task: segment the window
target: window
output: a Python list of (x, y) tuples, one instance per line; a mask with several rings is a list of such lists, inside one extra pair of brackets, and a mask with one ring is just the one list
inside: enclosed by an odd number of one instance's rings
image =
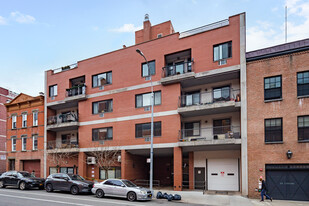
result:
[(33, 112), (33, 126), (38, 126), (38, 111), (34, 111), (36, 112)]
[(22, 137), (22, 151), (26, 151), (27, 137), (23, 136), (25, 137)]
[(185, 123), (184, 127), (185, 129), (185, 135), (186, 137), (191, 136), (199, 136), (200, 134), (200, 122), (192, 122), (188, 123)]
[(142, 77), (145, 77), (150, 76), (149, 74), (149, 70), (152, 77), (152, 75), (155, 75), (155, 61), (150, 61), (148, 62), (149, 68), (149, 69), (148, 71), (147, 63), (143, 63), (142, 66)]
[(282, 142), (282, 118), (277, 118), (275, 119), (265, 119), (265, 142)]
[(33, 150), (37, 150), (38, 148), (38, 136), (37, 135), (33, 135)]
[(229, 58), (233, 57), (232, 56), (232, 42), (227, 42), (222, 44), (216, 45), (214, 45), (213, 49), (214, 61), (217, 61)]
[(49, 86), (49, 97), (53, 97), (57, 96), (57, 85), (51, 85), (53, 86)]
[(121, 177), (121, 168), (119, 167), (111, 167), (111, 168), (107, 170), (103, 169), (100, 169), (100, 176), (99, 178), (104, 180), (105, 179), (120, 179)]
[(305, 71), (307, 72), (301, 72), (297, 73), (297, 96), (304, 96), (309, 95), (309, 71)]
[(109, 84), (113, 83), (112, 82), (112, 73), (111, 71), (109, 72), (103, 73), (95, 75), (92, 76), (92, 86), (93, 88), (98, 87)]
[(72, 167), (61, 167), (60, 169), (60, 173), (73, 174), (74, 174), (74, 168)]
[[(136, 95), (136, 108), (144, 107), (149, 106), (151, 106), (151, 93), (146, 93), (144, 94), (140, 94)], [(154, 92), (154, 105), (160, 105), (161, 103), (161, 91), (156, 91), (158, 92)]]
[[(151, 135), (151, 123), (144, 123), (142, 124), (137, 124), (135, 125), (136, 133), (136, 138), (141, 138), (150, 137)], [(161, 122), (154, 122), (154, 136), (161, 136)]]
[(16, 126), (17, 122), (17, 117), (18, 116), (14, 115), (12, 117), (12, 129), (16, 129), (16, 128), (17, 124)]
[(281, 78), (281, 76), (274, 76), (276, 77), (272, 77), (264, 78), (264, 100), (270, 100), (283, 98), (282, 97)]
[(22, 128), (28, 127), (27, 126), (27, 113), (23, 113), (22, 116)]
[(52, 174), (58, 173), (57, 168), (58, 167), (49, 167), (49, 172), (50, 176)]
[(227, 118), (229, 119), (224, 119), (214, 120), (213, 123), (213, 133), (214, 135), (227, 134), (230, 130), (231, 132), (231, 119)]
[(93, 102), (93, 107), (92, 107), (93, 109), (92, 110), (93, 114), (103, 113), (108, 112), (112, 112), (113, 110), (113, 100), (105, 100), (103, 101), (97, 102)]
[(229, 101), (230, 99), (230, 87), (228, 86), (223, 86), (225, 87), (214, 88), (213, 91), (213, 98), (214, 102), (221, 101)]
[(113, 128), (111, 127), (105, 127), (107, 128), (103, 128), (93, 129), (92, 132), (92, 141), (108, 140), (112, 140), (113, 138)]
[(185, 105), (187, 106), (196, 105), (200, 104), (200, 92), (198, 91), (194, 91), (196, 92), (191, 92), (186, 94), (185, 97), (186, 97), (185, 102), (186, 100)]
[(16, 137), (12, 137), (12, 151), (16, 151)]
[(309, 138), (309, 116), (302, 116), (298, 117), (298, 140), (301, 141), (307, 140), (308, 142)]

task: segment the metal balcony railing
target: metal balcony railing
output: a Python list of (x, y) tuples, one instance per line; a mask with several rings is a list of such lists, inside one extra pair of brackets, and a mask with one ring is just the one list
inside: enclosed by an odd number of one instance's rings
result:
[(66, 97), (70, 97), (79, 95), (86, 94), (86, 85), (79, 85), (68, 89), (66, 89)]
[(74, 64), (69, 65), (54, 69), (53, 70), (54, 75), (55, 73), (59, 73), (65, 71), (76, 68), (78, 67), (78, 63), (74, 63)]
[(172, 76), (186, 73), (191, 72), (193, 72), (193, 62), (183, 62), (185, 63), (180, 63), (170, 66), (166, 66), (162, 68), (162, 78)]
[(58, 141), (52, 140), (54, 141), (48, 141), (47, 144), (47, 149), (64, 149), (77, 148), (79, 147), (78, 142), (79, 141), (66, 140)]
[(240, 131), (240, 126), (235, 126), (227, 125), (229, 126), (224, 126), (208, 127), (204, 128), (186, 129), (181, 129), (179, 132), (179, 140), (182, 141), (191, 141), (206, 140), (210, 140), (235, 139), (239, 139), (241, 138)]
[(71, 122), (78, 122), (78, 114), (74, 112), (68, 112), (70, 113), (61, 114), (55, 115), (57, 116), (52, 116), (48, 117), (47, 125), (48, 123), (48, 125), (52, 125), (64, 123)]
[(178, 107), (185, 107), (197, 105), (204, 105), (216, 103), (221, 102), (226, 102), (230, 101), (239, 102), (240, 100), (240, 90), (227, 89), (223, 89), (219, 91), (204, 92), (198, 93), (200, 92), (188, 94), (180, 96), (179, 99)]

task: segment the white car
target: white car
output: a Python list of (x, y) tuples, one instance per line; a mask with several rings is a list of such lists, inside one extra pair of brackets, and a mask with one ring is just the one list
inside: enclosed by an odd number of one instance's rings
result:
[(93, 188), (92, 188), (91, 192), (97, 196), (95, 197), (101, 198), (105, 196), (109, 196), (126, 198), (130, 201), (141, 200), (151, 200), (153, 195), (151, 191), (148, 189), (139, 187), (135, 185), (135, 184), (128, 180), (122, 179), (110, 179), (103, 181), (104, 182), (94, 184)]

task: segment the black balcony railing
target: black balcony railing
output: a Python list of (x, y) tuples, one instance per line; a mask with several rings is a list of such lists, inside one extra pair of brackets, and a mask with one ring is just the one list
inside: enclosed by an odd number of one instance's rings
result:
[(208, 140), (214, 140), (219, 139), (217, 140), (228, 139), (238, 139), (241, 137), (240, 134), (240, 126), (236, 126), (229, 125), (225, 126), (221, 126), (211, 127), (201, 128), (187, 129), (183, 129), (179, 131), (179, 137), (180, 141), (189, 141)]
[(226, 89), (227, 90), (222, 90), (218, 92), (210, 92), (194, 93), (183, 95), (179, 97), (179, 101), (178, 106), (181, 107), (187, 107), (197, 105), (204, 105), (216, 103), (221, 102), (226, 102), (230, 101), (239, 102), (240, 100), (240, 90)]
[(182, 63), (176, 63), (175, 65), (167, 66), (163, 67), (162, 70), (162, 76), (163, 78), (166, 77), (182, 74), (190, 72), (193, 72), (193, 66), (192, 68), (193, 62), (184, 62)]
[(77, 148), (79, 147), (78, 142), (79, 141), (65, 140), (58, 141), (52, 140), (54, 141), (48, 141), (47, 144), (47, 149), (64, 149)]
[(52, 125), (64, 123), (71, 122), (78, 122), (78, 114), (74, 112), (67, 112), (69, 113), (59, 114), (55, 116), (52, 116), (48, 117), (47, 125), (48, 123), (48, 125)]
[(79, 95), (86, 94), (86, 85), (79, 85), (68, 89), (66, 89), (66, 97), (70, 97)]

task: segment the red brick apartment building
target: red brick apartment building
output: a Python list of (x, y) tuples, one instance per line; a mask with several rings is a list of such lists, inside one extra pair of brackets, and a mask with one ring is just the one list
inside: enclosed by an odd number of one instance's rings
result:
[(6, 108), (4, 104), (10, 101), (18, 95), (16, 93), (4, 88), (0, 87), (0, 172), (4, 172), (6, 169), (6, 120), (7, 122), (6, 115)]
[(284, 44), (247, 53), (247, 94), (248, 114), (248, 157), (249, 197), (258, 197), (259, 193), (257, 192), (260, 176), (266, 179), (270, 195), (275, 199), (298, 200), (309, 200), (309, 94), (309, 39)]
[(7, 125), (6, 141), (7, 149), (7, 158), (6, 171), (10, 170), (27, 171), (31, 173), (34, 171), (37, 177), (43, 177), (44, 165), (43, 163), (44, 151), (44, 96), (40, 96), (34, 97), (21, 93), (9, 103), (5, 104), (7, 111), (7, 117), (6, 115)]
[[(245, 39), (245, 14), (242, 13), (221, 21), (180, 33), (175, 31), (170, 21), (152, 26), (148, 18), (145, 18), (143, 29), (135, 32), (135, 45), (80, 61), (72, 65), (45, 72), (45, 131), (46, 151), (43, 162), (47, 165), (44, 176), (58, 171), (65, 172), (73, 172), (89, 178), (101, 179), (119, 177), (139, 182), (149, 180), (149, 165), (148, 161), (150, 150), (150, 100), (151, 84), (148, 77), (148, 71), (152, 76), (154, 92), (154, 186), (172, 186), (176, 191), (186, 188), (219, 191), (239, 191), (247, 195), (247, 185), (246, 76)], [(92, 154), (97, 150), (112, 151), (119, 151), (116, 162), (107, 169), (98, 167)], [(140, 48), (149, 62), (150, 71), (147, 70), (146, 61), (135, 51)]]

